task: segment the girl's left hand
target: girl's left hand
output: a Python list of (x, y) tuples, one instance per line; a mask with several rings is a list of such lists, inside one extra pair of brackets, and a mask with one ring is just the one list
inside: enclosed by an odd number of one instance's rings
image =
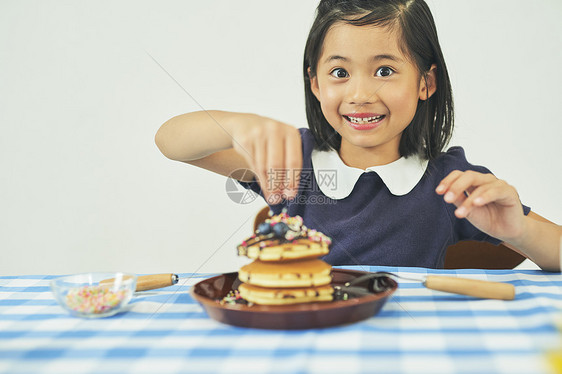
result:
[(437, 194), (444, 195), (444, 200), (449, 203), (453, 203), (457, 208), (454, 215), (458, 218), (466, 218), (477, 228), (491, 236), (506, 241), (519, 237), (524, 232), (525, 218), (518, 194), (515, 188), (491, 174), (485, 174), (469, 170), (464, 172), (455, 170), (442, 180), (436, 190)]

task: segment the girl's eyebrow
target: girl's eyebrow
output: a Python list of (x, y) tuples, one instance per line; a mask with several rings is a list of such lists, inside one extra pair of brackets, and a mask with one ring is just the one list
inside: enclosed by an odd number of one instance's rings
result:
[[(404, 61), (400, 58), (394, 55), (390, 54), (380, 54), (378, 55), (372, 56), (370, 59), (371, 61), (376, 62), (382, 60), (389, 60), (397, 62), (402, 62)], [(349, 62), (350, 60), (349, 58), (338, 55), (332, 55), (327, 58), (324, 62), (325, 63), (332, 62), (330, 61), (338, 60), (346, 62)]]

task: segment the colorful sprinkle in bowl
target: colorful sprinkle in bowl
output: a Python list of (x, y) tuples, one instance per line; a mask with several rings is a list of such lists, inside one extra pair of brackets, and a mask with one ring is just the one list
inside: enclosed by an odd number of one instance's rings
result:
[(130, 301), (136, 288), (137, 277), (135, 274), (115, 272), (88, 273), (65, 276), (53, 279), (50, 284), (56, 300), (63, 308), (75, 316), (85, 318), (98, 318), (111, 316), (123, 311), (126, 306)]

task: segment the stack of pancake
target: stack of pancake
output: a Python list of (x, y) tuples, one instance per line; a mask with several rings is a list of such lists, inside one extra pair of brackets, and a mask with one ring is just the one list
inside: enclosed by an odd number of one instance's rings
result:
[(300, 216), (291, 217), (284, 212), (271, 217), (258, 226), (255, 234), (238, 246), (238, 255), (250, 257), (254, 262), (242, 267), (238, 272), (239, 279), (243, 282), (239, 287), (240, 296), (249, 302), (265, 305), (280, 305), (332, 300), (333, 289), (331, 285), (331, 265), (317, 258), (328, 253), (331, 242), (330, 238), (315, 230), (308, 229), (303, 223)]

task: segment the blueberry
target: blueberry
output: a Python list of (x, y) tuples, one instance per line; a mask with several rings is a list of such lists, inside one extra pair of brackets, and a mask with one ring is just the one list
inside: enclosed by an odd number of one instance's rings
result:
[(264, 222), (260, 224), (259, 223), (257, 231), (259, 233), (257, 234), (266, 235), (270, 233), (271, 233), (271, 226), (268, 222)]
[(273, 231), (276, 237), (284, 237), (289, 228), (287, 224), (282, 222), (277, 222), (273, 227)]

